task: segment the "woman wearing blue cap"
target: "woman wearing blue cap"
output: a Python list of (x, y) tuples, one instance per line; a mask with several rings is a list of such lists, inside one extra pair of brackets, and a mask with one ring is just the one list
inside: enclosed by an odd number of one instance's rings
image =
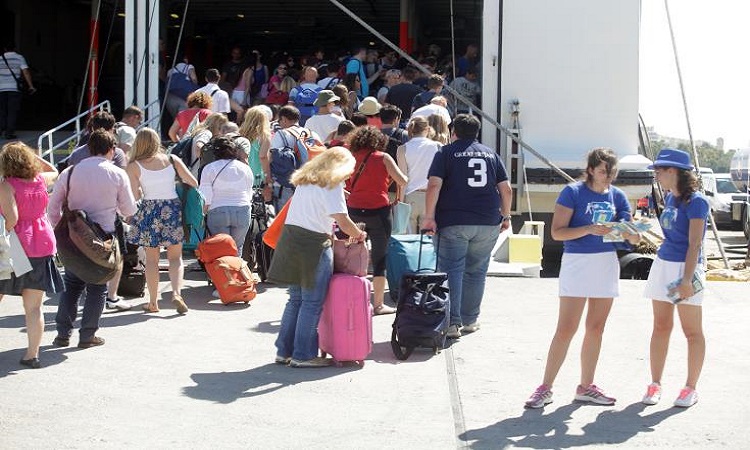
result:
[(688, 153), (674, 149), (662, 149), (653, 165), (648, 168), (655, 170), (655, 179), (667, 193), (665, 197), (665, 208), (660, 217), (660, 223), (665, 237), (650, 272), (644, 295), (653, 300), (654, 322), (650, 345), (650, 360), (652, 380), (642, 401), (645, 405), (655, 405), (661, 398), (661, 380), (665, 364), (673, 322), (675, 306), (688, 344), (688, 372), (685, 386), (673, 404), (679, 407), (691, 407), (699, 398), (695, 389), (703, 364), (705, 353), (705, 341), (702, 329), (702, 287), (705, 283), (705, 274), (699, 262), (703, 260), (702, 245), (710, 209), (707, 199), (698, 191), (698, 183)]

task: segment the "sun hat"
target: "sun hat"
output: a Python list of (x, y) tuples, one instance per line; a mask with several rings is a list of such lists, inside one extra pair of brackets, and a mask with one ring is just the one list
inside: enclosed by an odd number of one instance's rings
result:
[(663, 148), (659, 153), (656, 160), (650, 165), (647, 168), (652, 170), (657, 167), (674, 167), (686, 170), (693, 170), (694, 166), (691, 164), (690, 155), (685, 151), (677, 149)]
[(318, 96), (314, 103), (314, 106), (319, 107), (325, 106), (333, 102), (340, 100), (340, 98), (331, 90), (321, 90), (318, 94)]
[(375, 97), (368, 96), (363, 99), (358, 109), (358, 111), (365, 115), (373, 115), (378, 114), (382, 107)]

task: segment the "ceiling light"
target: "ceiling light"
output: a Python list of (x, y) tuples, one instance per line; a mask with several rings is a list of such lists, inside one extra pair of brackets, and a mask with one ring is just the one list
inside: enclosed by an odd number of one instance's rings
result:
[(126, 14), (121, 12), (122, 13), (118, 13), (117, 16), (121, 18), (125, 18), (126, 16)]
[(175, 13), (171, 13), (170, 16), (171, 18), (175, 19), (179, 19), (180, 16), (179, 15)]
[(237, 17), (241, 19), (244, 19), (245, 17), (245, 15), (243, 14), (237, 14)]

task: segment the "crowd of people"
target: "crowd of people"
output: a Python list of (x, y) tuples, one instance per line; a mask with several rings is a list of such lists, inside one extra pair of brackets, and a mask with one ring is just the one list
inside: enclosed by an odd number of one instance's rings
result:
[[(178, 313), (185, 314), (190, 310), (183, 296), (183, 212), (174, 177), (197, 189), (204, 200), (208, 234), (227, 233), (236, 241), (240, 256), (251, 221), (253, 192), (257, 189), (278, 212), (288, 204), (288, 212), (268, 277), (291, 286), (276, 345), (276, 362), (294, 367), (322, 367), (332, 361), (318, 356), (316, 328), (332, 271), (331, 235), (335, 225), (352, 240), (371, 242), (374, 314), (392, 314), (396, 310), (385, 303), (387, 245), (392, 232), (391, 206), (397, 199), (412, 206), (408, 232), (432, 231), (438, 248), (437, 268), (447, 273), (451, 299), (448, 337), (454, 339), (478, 331), (487, 268), (499, 234), (510, 227), (512, 191), (500, 154), (477, 141), (480, 123), (468, 107), (443, 95), (446, 78), (436, 72), (420, 79), (416, 68), (358, 46), (349, 60), (325, 62), (321, 53), (299, 63), (290, 57), (269, 70), (256, 51), (246, 61), (240, 48), (232, 49), (230, 61), (220, 69), (207, 69), (204, 87), (196, 87), (181, 103), (176, 92), (170, 91), (168, 104), (177, 105), (168, 139), (188, 146), (181, 156), (168, 154), (154, 129), (138, 128), (144, 113), (135, 107), (127, 108), (120, 123), (105, 111), (92, 116), (84, 145), (72, 151), (61, 174), (22, 142), (7, 143), (0, 153), (0, 203), (7, 231), (16, 231), (33, 270), (0, 282), (0, 293), (22, 296), (26, 313), (29, 347), (20, 364), (40, 368), (39, 349), (43, 326), (41, 296), (60, 293), (54, 346), (69, 346), (81, 296), (85, 293), (78, 347), (86, 348), (105, 344), (98, 332), (103, 307), (127, 311), (133, 306), (117, 295), (118, 275), (106, 284), (87, 283), (67, 267), (62, 277), (52, 259), (56, 251), (53, 231), (65, 208), (82, 209), (107, 232), (145, 249), (148, 302), (142, 306), (146, 313), (158, 313), (158, 265), (161, 250), (166, 247), (173, 302)], [(617, 173), (615, 152), (600, 147), (589, 152), (585, 180), (569, 185), (560, 193), (552, 222), (552, 237), (565, 243), (560, 279), (560, 317), (541, 384), (525, 404), (536, 409), (553, 401), (551, 388), (584, 311), (588, 306), (577, 399), (603, 404), (616, 402), (593, 383), (604, 326), (618, 288), (619, 267), (614, 244), (601, 239), (610, 230), (600, 223), (633, 219), (625, 195), (611, 184)], [(687, 153), (665, 149), (654, 164), (657, 180), (670, 192), (661, 222), (666, 238), (647, 283), (646, 294), (653, 299), (654, 329), (651, 345), (652, 382), (642, 402), (657, 403), (675, 307), (688, 340), (688, 380), (675, 405), (690, 406), (697, 401), (696, 387), (704, 353), (699, 292), (693, 291), (693, 274), (700, 279), (700, 246), (706, 223), (706, 199), (696, 191)], [(457, 76), (450, 82), (473, 100), (478, 97), (475, 45), (457, 61)], [(186, 59), (172, 70), (196, 83), (195, 69)], [(580, 284), (578, 273), (591, 273), (591, 283)], [(436, 58), (428, 56), (423, 62), (434, 70)], [(666, 285), (675, 279), (683, 280), (672, 292)], [(637, 243), (639, 235), (626, 235), (628, 242)], [(55, 183), (50, 197), (46, 188)]]

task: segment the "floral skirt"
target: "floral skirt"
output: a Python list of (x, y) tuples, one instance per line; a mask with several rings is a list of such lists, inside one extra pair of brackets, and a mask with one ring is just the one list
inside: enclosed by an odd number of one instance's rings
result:
[(179, 198), (165, 200), (142, 200), (138, 210), (130, 220), (130, 229), (127, 235), (127, 242), (141, 246), (154, 248), (171, 246), (182, 242), (184, 237), (182, 222), (182, 210)]

